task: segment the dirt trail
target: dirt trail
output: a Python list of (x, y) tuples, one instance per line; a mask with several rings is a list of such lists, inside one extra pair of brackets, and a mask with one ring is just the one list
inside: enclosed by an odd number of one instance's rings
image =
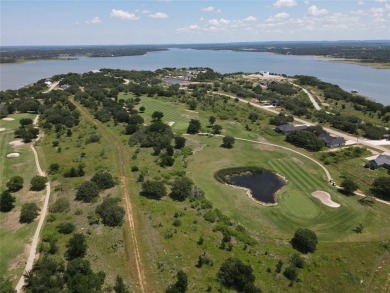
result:
[[(133, 209), (128, 188), (128, 179), (126, 176), (126, 167), (125, 162), (128, 161), (125, 154), (126, 151), (122, 141), (117, 137), (106, 129), (104, 125), (95, 120), (89, 113), (76, 102), (71, 100), (71, 101), (85, 118), (99, 129), (101, 134), (106, 137), (107, 141), (111, 143), (112, 147), (115, 151), (116, 161), (118, 167), (120, 182), (121, 182), (120, 186), (123, 193), (123, 197), (125, 206), (127, 222), (128, 222), (130, 230), (130, 241), (132, 248), (132, 252), (135, 265), (137, 272), (138, 281), (140, 292), (146, 293), (146, 280), (144, 271), (142, 267), (141, 256), (136, 234), (136, 230), (133, 215)], [(130, 258), (128, 263), (131, 272), (134, 268)]]
[[(29, 254), (24, 271), (24, 273), (30, 271), (32, 268), (37, 254), (36, 252), (40, 234), (47, 212), (48, 206), (51, 190), (50, 181), (46, 185), (46, 193), (44, 202), (43, 206), (41, 210), (39, 221), (33, 237)], [(41, 176), (45, 176), (45, 174), (41, 168), (39, 161), (38, 155), (35, 149), (33, 144), (31, 144), (31, 148), (34, 154), (36, 167), (39, 175)], [(23, 287), (25, 283), (25, 279), (23, 275), (22, 275), (17, 284), (15, 291), (18, 292), (22, 292)], [(38, 114), (34, 120), (34, 125), (38, 125), (37, 124), (39, 116)], [(36, 140), (37, 141), (42, 137), (41, 133)]]

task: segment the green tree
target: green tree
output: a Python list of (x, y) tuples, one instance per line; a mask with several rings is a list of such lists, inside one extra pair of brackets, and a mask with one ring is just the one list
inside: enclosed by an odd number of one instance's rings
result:
[(3, 276), (1, 276), (0, 279), (0, 293), (15, 293), (14, 288), (11, 280), (6, 278)]
[(49, 167), (49, 174), (53, 175), (54, 174), (58, 172), (60, 167), (61, 166), (57, 163), (52, 163)]
[(284, 270), (283, 275), (288, 279), (292, 281), (296, 281), (298, 278), (298, 272), (295, 266), (290, 265)]
[(19, 176), (14, 176), (10, 178), (10, 179), (6, 184), (7, 187), (10, 192), (16, 192), (23, 188), (23, 186), (24, 182), (23, 177)]
[(38, 216), (40, 209), (36, 203), (30, 202), (32, 203), (25, 203), (22, 205), (20, 217), (19, 222), (22, 223), (30, 223)]
[(379, 177), (375, 179), (370, 188), (370, 192), (375, 196), (386, 200), (390, 200), (390, 177)]
[(129, 289), (126, 287), (123, 281), (123, 278), (119, 276), (117, 276), (114, 288), (113, 288), (115, 293), (130, 293)]
[(0, 196), (0, 211), (3, 212), (7, 212), (11, 211), (14, 207), (15, 200), (16, 200), (8, 190), (6, 190), (2, 192)]
[(78, 258), (82, 258), (85, 256), (87, 249), (86, 239), (84, 235), (79, 233), (75, 233), (72, 238), (70, 238), (66, 246), (67, 248), (65, 255), (68, 260), (72, 260)]
[(70, 205), (69, 201), (67, 198), (63, 197), (59, 197), (51, 206), (49, 210), (52, 213), (63, 213), (69, 211)]
[(189, 123), (189, 125), (187, 129), (187, 133), (191, 134), (195, 134), (199, 132), (201, 128), (201, 124), (199, 120), (195, 119), (191, 119)]
[(156, 121), (160, 121), (164, 116), (163, 112), (159, 111), (156, 111), (152, 113), (152, 119)]
[(142, 188), (141, 195), (149, 198), (156, 199), (158, 200), (167, 195), (167, 191), (165, 186), (163, 182), (159, 181), (153, 181), (147, 180), (142, 184)]
[(214, 116), (210, 116), (208, 122), (209, 120), (210, 125), (213, 125), (215, 123), (216, 119), (216, 117)]
[(67, 222), (65, 223), (61, 223), (56, 226), (56, 228), (59, 233), (66, 234), (71, 234), (75, 229), (76, 228), (74, 224)]
[(175, 180), (172, 185), (170, 196), (172, 199), (180, 201), (184, 201), (185, 199), (191, 195), (192, 188), (192, 184), (193, 184), (191, 180), (187, 178), (182, 178)]
[(81, 258), (75, 258), (68, 262), (67, 268), (65, 272), (65, 276), (67, 288), (69, 292), (76, 293), (96, 293), (102, 291), (102, 287), (104, 283), (105, 277), (105, 272), (98, 272), (96, 273), (92, 271), (89, 261)]
[(223, 137), (223, 142), (222, 147), (231, 149), (232, 148), (233, 148), (235, 142), (235, 138), (231, 136), (227, 136)]
[(186, 139), (183, 137), (179, 136), (175, 136), (174, 141), (175, 139), (175, 147), (176, 149), (180, 149), (184, 147), (186, 142)]
[(29, 118), (23, 118), (19, 120), (20, 125), (22, 126), (20, 127), (24, 127), (28, 125), (32, 125), (33, 124), (33, 120)]
[(30, 190), (37, 191), (38, 191), (42, 190), (46, 188), (46, 184), (48, 180), (47, 178), (43, 176), (39, 176), (37, 175), (32, 178), (30, 183), (31, 185)]
[(162, 154), (160, 157), (160, 166), (162, 167), (164, 167), (169, 166), (167, 167), (173, 166), (173, 165), (175, 161), (174, 157), (170, 156), (167, 154)]
[(103, 224), (109, 226), (113, 227), (117, 226), (121, 226), (123, 222), (123, 217), (125, 213), (125, 210), (120, 206), (118, 204), (120, 200), (118, 199), (113, 198), (109, 197), (106, 197), (101, 204), (96, 207), (96, 214), (97, 214), (102, 218)]
[(291, 243), (294, 249), (295, 249), (303, 253), (314, 252), (318, 243), (318, 240), (316, 234), (312, 230), (300, 228), (296, 230), (296, 231), (293, 238), (291, 239)]
[(165, 292), (168, 293), (183, 293), (187, 291), (188, 285), (188, 280), (187, 275), (183, 270), (179, 270), (177, 274), (177, 281), (175, 284), (171, 285), (167, 288)]
[(349, 195), (353, 194), (358, 188), (359, 187), (353, 180), (349, 178), (345, 178), (341, 183), (341, 185), (340, 185), (343, 189), (344, 192)]
[(215, 134), (220, 134), (222, 130), (222, 126), (217, 124), (216, 124), (214, 125), (213, 125), (212, 129), (212, 133)]
[(103, 190), (108, 189), (114, 187), (115, 183), (113, 178), (111, 174), (109, 172), (105, 171), (98, 171), (91, 179), (92, 182), (95, 182), (99, 189)]
[(99, 194), (99, 188), (95, 182), (89, 181), (84, 181), (77, 189), (76, 196), (76, 200), (79, 200), (85, 202), (90, 202), (97, 198)]

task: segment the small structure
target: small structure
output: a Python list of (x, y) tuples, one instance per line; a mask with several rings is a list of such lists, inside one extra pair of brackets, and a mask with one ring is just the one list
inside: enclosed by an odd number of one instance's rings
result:
[(372, 169), (376, 169), (382, 167), (387, 169), (390, 170), (390, 157), (389, 155), (381, 154), (380, 156), (379, 154), (376, 158), (371, 160), (367, 162), (365, 166)]
[(342, 146), (345, 145), (346, 142), (344, 138), (342, 137), (333, 137), (327, 133), (321, 133), (319, 136), (320, 139), (324, 141), (327, 146), (331, 148), (336, 147)]
[(275, 131), (282, 133), (287, 133), (293, 131), (303, 130), (309, 127), (306, 125), (296, 125), (298, 126), (287, 124), (282, 124), (284, 125), (280, 125), (276, 127), (275, 126)]

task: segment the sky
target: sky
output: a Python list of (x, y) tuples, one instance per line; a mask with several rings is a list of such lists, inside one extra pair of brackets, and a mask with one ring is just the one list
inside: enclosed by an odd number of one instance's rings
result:
[(199, 43), (248, 42), (279, 41), (363, 40), (390, 40), (390, 0), (325, 0), (321, 1), (309, 0), (255, 0), (247, 1), (227, 0), (223, 1), (153, 0), (113, 0), (109, 1), (77, 0), (60, 1), (56, 0), (36, 1), (0, 0), (0, 46), (36, 45), (113, 45), (136, 44), (176, 44)]

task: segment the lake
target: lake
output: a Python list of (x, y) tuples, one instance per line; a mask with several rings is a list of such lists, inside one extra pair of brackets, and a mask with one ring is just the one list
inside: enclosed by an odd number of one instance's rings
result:
[(39, 61), (14, 64), (0, 64), (0, 90), (17, 89), (25, 85), (53, 75), (71, 72), (81, 73), (103, 68), (131, 70), (154, 70), (165, 67), (209, 67), (221, 73), (270, 71), (269, 72), (291, 75), (310, 75), (315, 76), (324, 81), (340, 85), (344, 90), (349, 91), (356, 89), (361, 94), (386, 105), (390, 105), (390, 69), (377, 69), (367, 66), (327, 61), (323, 59), (309, 56), (278, 55), (270, 53), (258, 52), (246, 52), (180, 49), (170, 49), (166, 51), (151, 52), (145, 55), (138, 56), (92, 58), (81, 58), (74, 60)]
[(234, 185), (250, 189), (252, 195), (255, 200), (268, 204), (272, 204), (276, 203), (275, 193), (286, 184), (279, 176), (270, 172), (265, 171), (255, 174), (243, 174), (229, 177), (230, 182)]

